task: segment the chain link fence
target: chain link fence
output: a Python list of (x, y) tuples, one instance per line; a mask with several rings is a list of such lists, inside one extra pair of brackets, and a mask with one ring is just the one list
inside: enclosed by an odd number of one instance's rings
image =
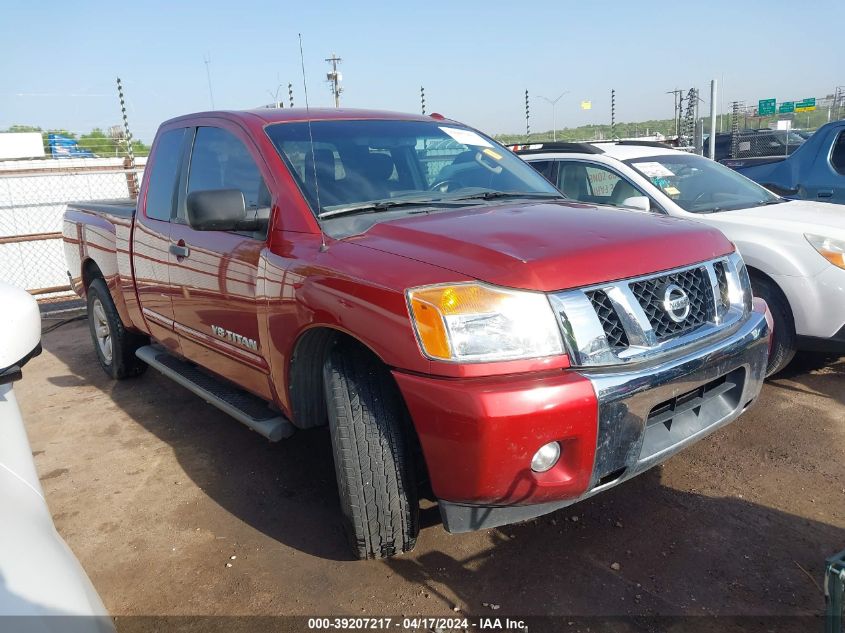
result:
[(103, 199), (126, 198), (135, 195), (134, 178), (142, 169), (145, 159), (137, 160), (139, 167), (133, 170), (122, 158), (93, 158), (85, 159), (26, 161), (11, 161), (0, 164), (0, 281), (25, 289), (37, 297), (40, 302), (62, 302), (76, 297), (70, 289), (62, 239), (62, 222), (63, 214), (69, 202)]
[[(833, 94), (822, 97), (788, 101), (778, 101), (774, 99), (757, 103), (732, 102), (727, 127), (729, 131), (716, 134), (716, 160), (753, 158), (782, 157), (790, 155), (819, 127), (829, 122), (845, 118), (845, 89), (837, 88)], [(720, 119), (719, 128), (724, 123)], [(766, 104), (766, 110), (761, 109)]]

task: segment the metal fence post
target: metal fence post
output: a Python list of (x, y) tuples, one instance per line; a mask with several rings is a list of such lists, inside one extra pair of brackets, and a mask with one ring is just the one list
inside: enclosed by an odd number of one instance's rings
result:
[(740, 103), (736, 101), (732, 102), (731, 125), (731, 158), (736, 158), (738, 153), (739, 129)]
[(121, 79), (117, 76), (117, 87), (122, 114), (125, 134), (125, 138), (127, 146), (127, 156), (131, 170), (131, 179), (130, 194), (133, 198), (137, 197), (139, 187), (138, 186), (133, 144), (133, 138), (129, 126), (124, 97)]

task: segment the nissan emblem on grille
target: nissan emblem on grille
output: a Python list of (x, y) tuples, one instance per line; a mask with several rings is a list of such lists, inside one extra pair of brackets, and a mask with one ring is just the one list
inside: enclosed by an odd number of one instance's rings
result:
[(687, 293), (679, 286), (673, 283), (668, 283), (663, 290), (663, 306), (670, 319), (677, 323), (681, 323), (689, 316), (691, 309), (690, 299)]

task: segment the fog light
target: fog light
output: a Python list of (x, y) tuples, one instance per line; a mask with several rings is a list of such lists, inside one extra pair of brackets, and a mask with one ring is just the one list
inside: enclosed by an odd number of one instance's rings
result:
[(559, 442), (555, 441), (542, 446), (534, 455), (531, 462), (531, 469), (536, 472), (545, 472), (552, 468), (557, 462), (560, 456), (561, 448)]

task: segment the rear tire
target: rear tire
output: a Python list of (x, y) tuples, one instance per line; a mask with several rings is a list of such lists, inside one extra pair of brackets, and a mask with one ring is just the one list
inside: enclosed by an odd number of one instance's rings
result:
[(753, 295), (763, 298), (768, 305), (773, 318), (774, 326), (773, 338), (768, 363), (766, 377), (772, 376), (783, 370), (792, 360), (796, 352), (796, 335), (793, 316), (787, 300), (785, 296), (778, 286), (768, 279), (756, 275), (751, 277)]
[(87, 293), (88, 321), (94, 347), (101, 367), (106, 374), (114, 379), (119, 380), (140, 375), (149, 367), (135, 356), (135, 350), (148, 343), (147, 337), (127, 331), (121, 321), (109, 291), (103, 279), (97, 278), (89, 285)]
[(408, 417), (398, 389), (389, 372), (370, 352), (354, 344), (341, 344), (332, 349), (324, 366), (324, 385), (337, 482), (345, 530), (355, 557), (361, 559), (389, 557), (413, 549), (419, 531), (417, 490), (415, 483)]

